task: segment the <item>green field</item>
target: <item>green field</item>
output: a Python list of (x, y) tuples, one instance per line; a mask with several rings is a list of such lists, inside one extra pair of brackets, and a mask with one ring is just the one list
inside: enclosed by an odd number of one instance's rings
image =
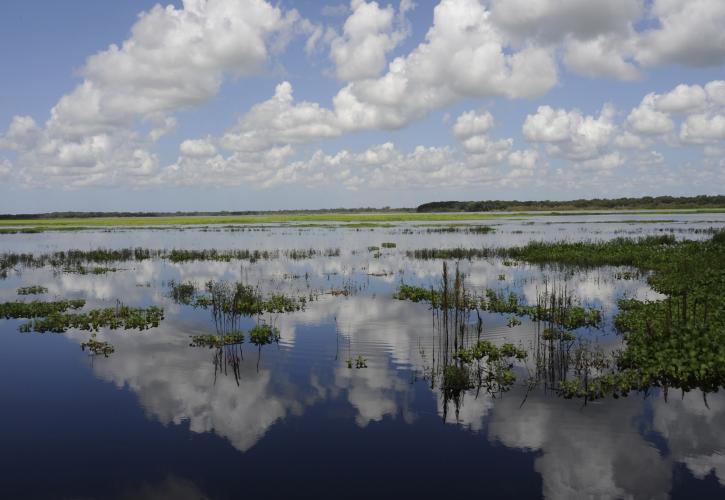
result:
[(357, 224), (361, 226), (395, 222), (416, 221), (429, 222), (452, 221), (481, 221), (505, 218), (517, 218), (521, 219), (538, 216), (592, 215), (611, 214), (629, 215), (646, 214), (725, 213), (725, 209), (686, 209), (680, 210), (627, 211), (588, 211), (526, 212), (495, 213), (489, 212), (449, 213), (418, 213), (410, 212), (388, 213), (341, 213), (257, 215), (243, 216), (178, 216), (144, 217), (55, 218), (39, 219), (0, 219), (0, 228), (26, 228), (39, 231), (48, 230), (78, 230), (101, 227), (160, 227), (194, 225), (294, 223), (332, 223)]

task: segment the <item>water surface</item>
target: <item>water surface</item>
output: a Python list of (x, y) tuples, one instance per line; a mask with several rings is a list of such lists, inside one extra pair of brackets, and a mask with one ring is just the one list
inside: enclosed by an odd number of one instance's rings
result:
[[(443, 263), (406, 258), (406, 251), (417, 248), (498, 247), (524, 244), (532, 240), (582, 240), (670, 233), (689, 240), (707, 237), (707, 229), (725, 227), (725, 214), (651, 215), (607, 215), (495, 220), (493, 233), (437, 232), (443, 225), (409, 223), (370, 228), (314, 227), (293, 224), (232, 228), (135, 229), (0, 235), (0, 251), (39, 254), (69, 249), (118, 248), (283, 250), (280, 255), (269, 260), (178, 262), (158, 259), (115, 263), (119, 271), (96, 275), (67, 272), (56, 267), (14, 268), (0, 283), (0, 301), (84, 298), (87, 308), (114, 306), (118, 301), (131, 306), (162, 305), (166, 316), (159, 326), (145, 331), (101, 330), (97, 336), (116, 348), (109, 357), (91, 356), (80, 348), (89, 332), (19, 333), (23, 320), (0, 320), (0, 498), (428, 498), (436, 494), (526, 498), (724, 498), (725, 490), (725, 397), (721, 394), (671, 394), (666, 402), (659, 392), (587, 403), (561, 399), (551, 392), (518, 384), (504, 394), (467, 391), (459, 402), (447, 401), (431, 373), (438, 341), (428, 306), (392, 298), (400, 283), (437, 286)], [(175, 303), (169, 296), (169, 281), (203, 284), (210, 280), (243, 281), (271, 292), (311, 298), (304, 310), (272, 317), (281, 334), (279, 342), (258, 348), (247, 341), (242, 347), (238, 373), (215, 360), (215, 350), (190, 346), (191, 336), (216, 332), (210, 310)], [(599, 329), (583, 329), (577, 333), (607, 351), (621, 344), (611, 325), (619, 297), (659, 298), (642, 277), (616, 279), (616, 267), (575, 272), (490, 259), (457, 262), (470, 288), (513, 291), (531, 304), (548, 283), (564, 284), (578, 302), (602, 310), (605, 325)], [(525, 318), (519, 326), (507, 327), (507, 315), (483, 313), (483, 338), (530, 348), (537, 326)], [(339, 249), (339, 256), (296, 259), (284, 255), (290, 249)], [(46, 286), (47, 295), (18, 297), (19, 286)], [(348, 367), (347, 359), (362, 356), (365, 368)], [(257, 320), (244, 317), (241, 327), (247, 331)], [(396, 248), (371, 249), (392, 241)], [(517, 366), (522, 375), (532, 367)]]

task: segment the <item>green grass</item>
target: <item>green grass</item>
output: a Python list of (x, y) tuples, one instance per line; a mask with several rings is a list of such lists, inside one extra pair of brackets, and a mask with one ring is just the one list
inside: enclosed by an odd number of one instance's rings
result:
[(540, 211), (493, 213), (416, 213), (408, 212), (386, 213), (343, 213), (309, 214), (282, 214), (239, 216), (173, 216), (151, 217), (109, 217), (87, 218), (55, 218), (26, 220), (16, 219), (0, 219), (0, 232), (12, 232), (13, 228), (28, 227), (32, 233), (50, 230), (78, 230), (105, 227), (131, 228), (140, 227), (148, 228), (153, 227), (196, 225), (235, 224), (296, 223), (349, 223), (348, 227), (376, 227), (377, 224), (412, 221), (470, 221), (506, 218), (522, 218), (546, 215), (599, 215), (605, 213), (614, 213), (626, 215), (635, 214), (717, 213), (724, 213), (725, 209), (715, 208), (709, 209), (658, 210), (648, 211), (586, 211)]

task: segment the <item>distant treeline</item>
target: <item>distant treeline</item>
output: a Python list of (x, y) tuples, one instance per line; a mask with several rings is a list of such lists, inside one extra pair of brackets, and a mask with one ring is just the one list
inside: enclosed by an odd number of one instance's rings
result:
[(345, 208), (323, 209), (297, 210), (257, 211), (188, 211), (166, 212), (86, 212), (76, 211), (29, 214), (0, 214), (0, 219), (9, 220), (23, 220), (65, 218), (81, 218), (132, 217), (172, 217), (195, 216), (246, 216), (269, 215), (300, 214), (352, 213), (414, 212), (415, 208), (394, 208), (388, 207), (378, 208), (367, 207), (363, 208)]
[(562, 210), (604, 210), (627, 209), (666, 209), (725, 208), (725, 196), (721, 195), (710, 196), (700, 195), (701, 196), (683, 197), (664, 196), (652, 197), (604, 199), (582, 199), (563, 201), (522, 201), (514, 200), (510, 201), (498, 200), (472, 201), (446, 201), (425, 203), (417, 207), (417, 212), (472, 212), (507, 211)]

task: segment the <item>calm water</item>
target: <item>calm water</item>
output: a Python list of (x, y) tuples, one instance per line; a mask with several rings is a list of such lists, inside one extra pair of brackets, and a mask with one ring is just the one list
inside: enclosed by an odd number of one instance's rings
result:
[[(86, 308), (114, 306), (117, 300), (132, 306), (161, 305), (166, 313), (160, 326), (147, 331), (101, 331), (98, 336), (116, 347), (110, 357), (90, 356), (79, 348), (89, 332), (19, 333), (20, 320), (0, 320), (0, 498), (424, 498), (462, 494), (493, 498), (725, 498), (725, 396), (711, 393), (705, 403), (701, 394), (671, 395), (667, 402), (658, 394), (583, 404), (538, 389), (528, 394), (522, 383), (503, 395), (467, 392), (458, 406), (444, 398), (431, 373), (437, 340), (428, 306), (391, 298), (400, 283), (434, 285), (440, 282), (441, 262), (408, 259), (405, 250), (428, 247), (443, 248), (517, 245), (533, 240), (579, 240), (672, 233), (681, 238), (703, 238), (702, 229), (725, 227), (725, 214), (696, 215), (555, 217), (496, 221), (495, 232), (484, 234), (427, 232), (430, 226), (407, 224), (369, 229), (275, 226), (239, 231), (203, 229), (63, 232), (0, 236), (0, 251), (42, 253), (68, 249), (143, 247), (157, 249), (340, 249), (340, 256), (295, 260), (284, 257), (254, 262), (193, 262), (177, 264), (164, 260), (116, 263), (119, 271), (102, 275), (69, 273), (52, 267), (13, 270), (0, 284), (0, 302), (16, 300), (19, 286), (43, 285), (49, 294), (21, 299), (85, 298)], [(169, 298), (169, 280), (203, 283), (209, 280), (245, 281), (267, 291), (314, 297), (304, 310), (273, 318), (282, 335), (279, 343), (258, 348), (246, 342), (238, 376), (214, 362), (214, 350), (189, 346), (191, 336), (215, 332), (211, 311), (178, 304)], [(620, 345), (611, 324), (620, 297), (658, 298), (643, 279), (616, 280), (614, 267), (576, 273), (491, 259), (459, 262), (470, 288), (512, 290), (532, 304), (546, 283), (562, 284), (584, 304), (603, 310), (604, 328), (577, 332), (606, 351)], [(520, 326), (507, 327), (507, 315), (483, 313), (483, 338), (530, 347), (536, 326), (524, 319)], [(365, 357), (367, 368), (348, 368), (347, 357)], [(384, 242), (397, 243), (395, 248), (368, 251)], [(247, 330), (255, 321), (247, 317), (241, 325)], [(516, 368), (524, 377), (529, 367), (524, 364)]]

